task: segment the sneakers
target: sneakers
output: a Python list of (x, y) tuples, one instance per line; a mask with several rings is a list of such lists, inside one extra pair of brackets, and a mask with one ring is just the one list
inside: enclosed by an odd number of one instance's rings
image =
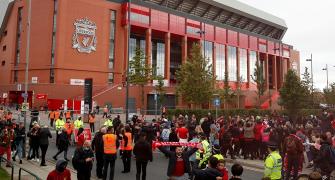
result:
[(36, 162), (39, 162), (39, 159), (37, 157)]

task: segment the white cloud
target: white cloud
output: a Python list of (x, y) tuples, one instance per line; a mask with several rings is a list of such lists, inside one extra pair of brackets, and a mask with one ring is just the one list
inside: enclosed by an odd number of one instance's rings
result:
[(331, 0), (314, 1), (308, 0), (262, 0), (240, 0), (240, 1), (259, 9), (279, 17), (285, 20), (288, 27), (288, 30), (283, 39), (285, 43), (293, 45), (300, 53), (301, 63), (301, 72), (303, 72), (305, 66), (310, 67), (310, 62), (306, 62), (305, 59), (309, 58), (311, 53), (313, 53), (313, 61), (314, 83), (317, 88), (321, 89), (326, 86), (326, 72), (321, 70), (328, 64), (329, 68), (329, 83), (335, 82), (335, 58), (335, 18), (334, 13), (335, 1)]

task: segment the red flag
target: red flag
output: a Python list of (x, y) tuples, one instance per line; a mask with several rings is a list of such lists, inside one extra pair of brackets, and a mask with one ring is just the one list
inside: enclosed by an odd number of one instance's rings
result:
[(47, 99), (47, 95), (45, 94), (36, 94), (36, 99)]

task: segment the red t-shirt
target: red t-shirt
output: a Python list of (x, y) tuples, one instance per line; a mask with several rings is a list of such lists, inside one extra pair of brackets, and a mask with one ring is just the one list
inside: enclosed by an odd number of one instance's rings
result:
[(173, 173), (172, 172), (172, 176), (176, 176), (178, 177), (184, 175), (185, 172), (184, 171), (185, 165), (184, 167), (184, 162), (182, 158), (178, 158), (178, 156), (176, 161), (175, 168), (175, 169)]
[(256, 140), (260, 141), (262, 136), (262, 132), (263, 126), (262, 124), (256, 124), (254, 128), (254, 136)]
[(183, 139), (187, 139), (188, 129), (184, 127), (180, 127), (182, 128), (178, 128), (177, 131), (176, 131), (179, 136), (179, 138)]
[(85, 137), (84, 133), (81, 133), (78, 137), (77, 147), (82, 147), (84, 143), (85, 139)]
[(64, 172), (60, 173), (55, 170), (51, 171), (48, 175), (47, 180), (71, 180), (71, 174), (69, 170), (67, 169), (65, 169)]

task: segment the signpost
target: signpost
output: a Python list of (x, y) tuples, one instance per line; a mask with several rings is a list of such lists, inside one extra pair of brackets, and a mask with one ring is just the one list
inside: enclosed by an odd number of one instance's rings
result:
[(22, 103), (21, 110), (21, 111), (25, 112), (29, 110), (29, 103)]
[(213, 100), (214, 107), (215, 105), (216, 116), (216, 120), (217, 120), (218, 112), (217, 114), (218, 108), (219, 107), (221, 102), (220, 103), (220, 98), (219, 97), (215, 97), (214, 102)]

